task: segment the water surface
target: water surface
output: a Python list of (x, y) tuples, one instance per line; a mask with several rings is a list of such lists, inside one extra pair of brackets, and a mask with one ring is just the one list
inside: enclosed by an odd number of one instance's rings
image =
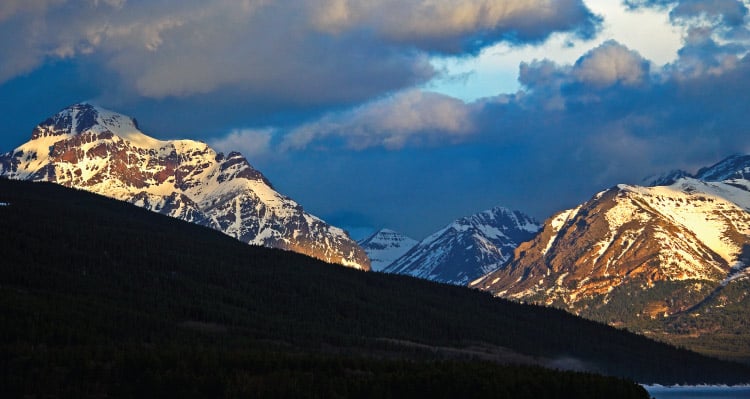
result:
[(676, 399), (680, 398), (697, 399), (750, 399), (750, 386), (727, 387), (725, 386), (686, 386), (666, 387), (657, 385), (653, 386), (644, 385), (651, 396), (657, 399)]

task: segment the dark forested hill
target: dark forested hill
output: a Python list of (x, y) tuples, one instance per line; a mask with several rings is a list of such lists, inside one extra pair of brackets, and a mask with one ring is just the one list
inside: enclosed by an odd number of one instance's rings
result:
[[(569, 315), (563, 311), (508, 302), (482, 292), (400, 276), (362, 272), (330, 265), (299, 254), (246, 245), (215, 231), (143, 210), (125, 203), (47, 183), (0, 180), (0, 385), (13, 395), (92, 396), (155, 396), (174, 392), (183, 396), (232, 396), (389, 397), (427, 393), (437, 397), (645, 397), (645, 391), (626, 381), (577, 372), (552, 372), (537, 365), (613, 375), (643, 382), (676, 383), (734, 383), (750, 381), (750, 371), (744, 366), (715, 360)], [(500, 365), (520, 362), (524, 367)]]

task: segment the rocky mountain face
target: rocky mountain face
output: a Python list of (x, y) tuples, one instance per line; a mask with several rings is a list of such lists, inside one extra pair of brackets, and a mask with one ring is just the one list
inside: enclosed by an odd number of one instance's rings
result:
[(520, 212), (499, 207), (459, 219), (437, 232), (427, 237), (402, 256), (382, 270), (389, 273), (403, 274), (449, 284), (466, 285), (471, 281), (505, 265), (512, 257), (513, 251), (519, 244), (532, 238), (539, 228), (539, 224), (532, 218)]
[(417, 241), (400, 233), (387, 229), (381, 229), (365, 239), (357, 243), (366, 251), (371, 263), (371, 267), (373, 271), (381, 271), (395, 260), (408, 251), (417, 244)]
[(369, 261), (365, 253), (345, 232), (304, 211), (299, 204), (275, 191), (267, 179), (240, 154), (233, 152), (226, 155), (216, 152), (205, 143), (189, 140), (159, 141), (140, 132), (134, 119), (87, 104), (77, 104), (63, 110), (41, 123), (33, 130), (31, 140), (10, 152), (0, 155), (0, 175), (13, 179), (53, 182), (130, 202), (150, 210), (216, 229), (247, 243), (299, 252), (325, 261), (365, 270), (369, 270)]
[[(700, 349), (699, 341), (713, 340), (717, 334), (733, 335), (736, 345), (750, 351), (750, 335), (747, 331), (749, 298), (747, 290), (737, 288), (750, 285), (750, 183), (745, 177), (750, 175), (750, 157), (736, 156), (701, 170), (693, 177), (679, 177), (669, 185), (649, 187), (619, 185), (597, 194), (588, 201), (575, 208), (561, 212), (546, 221), (540, 233), (532, 240), (518, 245), (509, 264), (473, 282), (470, 286), (489, 291), (498, 296), (564, 308), (578, 315), (621, 326), (682, 344), (693, 338), (692, 347)], [(726, 312), (734, 308), (731, 318)], [(725, 355), (732, 351), (726, 347)]]

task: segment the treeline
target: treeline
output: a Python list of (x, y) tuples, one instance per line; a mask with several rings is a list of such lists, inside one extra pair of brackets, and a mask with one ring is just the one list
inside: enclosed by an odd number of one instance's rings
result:
[[(0, 180), (0, 201), (12, 204), (0, 208), (0, 341), (4, 359), (11, 364), (24, 364), (29, 358), (70, 371), (71, 364), (59, 362), (56, 354), (64, 353), (86, 364), (90, 353), (121, 353), (134, 357), (139, 347), (161, 359), (171, 344), (183, 348), (202, 347), (219, 358), (250, 349), (259, 356), (326, 356), (330, 359), (389, 359), (397, 364), (407, 358), (438, 365), (443, 353), (385, 342), (407, 341), (429, 346), (461, 348), (478, 343), (519, 354), (541, 365), (561, 358), (574, 359), (586, 370), (629, 378), (640, 382), (677, 383), (734, 383), (750, 381), (748, 368), (677, 349), (597, 323), (579, 319), (559, 310), (517, 304), (491, 297), (487, 293), (400, 276), (361, 272), (328, 264), (294, 253), (248, 246), (217, 232), (157, 214), (110, 199), (49, 184)], [(32, 374), (47, 368), (20, 367)], [(221, 380), (225, 385), (232, 371), (227, 369)], [(4, 367), (11, 380), (16, 370)], [(145, 359), (138, 368), (148, 369), (149, 360)], [(199, 357), (194, 364), (210, 361)]]
[(538, 367), (503, 366), (487, 362), (381, 360), (365, 358), (258, 352), (244, 350), (222, 351), (204, 347), (178, 347), (173, 345), (155, 349), (138, 346), (111, 348), (73, 348), (33, 353), (27, 357), (3, 364), (3, 370), (14, 370), (3, 374), (0, 380), (6, 397), (34, 396), (41, 397), (162, 397), (203, 398), (207, 397), (332, 398), (489, 398), (537, 399), (542, 398), (601, 398), (624, 399), (649, 398), (647, 392), (640, 386), (621, 379), (588, 373), (555, 371)]

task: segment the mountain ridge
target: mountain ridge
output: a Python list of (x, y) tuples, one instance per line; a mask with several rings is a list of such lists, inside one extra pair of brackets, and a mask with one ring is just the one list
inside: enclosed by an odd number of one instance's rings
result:
[(157, 140), (142, 133), (132, 118), (88, 104), (77, 104), (66, 108), (46, 120), (33, 129), (30, 141), (0, 156), (0, 175), (15, 179), (52, 182), (91, 191), (129, 202), (154, 211), (219, 230), (246, 243), (290, 250), (302, 253), (330, 262), (365, 270), (369, 270), (369, 260), (363, 250), (343, 231), (306, 212), (299, 204), (275, 191), (268, 180), (237, 152), (217, 153), (205, 143), (191, 140)]
[(518, 211), (513, 211), (503, 207), (497, 207), (460, 218), (422, 240), (403, 255), (382, 270), (388, 273), (403, 274), (439, 282), (461, 285), (465, 285), (477, 278), (502, 266), (509, 260), (513, 250), (518, 244), (531, 238), (538, 228), (538, 223), (533, 218)]

